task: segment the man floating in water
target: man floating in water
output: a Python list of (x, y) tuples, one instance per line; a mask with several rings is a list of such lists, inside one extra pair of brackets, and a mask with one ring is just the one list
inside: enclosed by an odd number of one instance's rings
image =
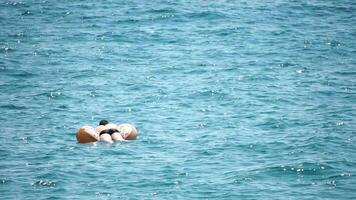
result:
[(137, 131), (135, 127), (130, 124), (124, 124), (118, 125), (110, 123), (106, 120), (101, 120), (98, 126), (94, 129), (93, 127), (89, 126), (82, 126), (82, 127), (78, 129), (76, 136), (79, 143), (84, 143), (100, 141), (105, 141), (111, 143), (112, 143), (116, 141), (133, 140), (137, 138)]

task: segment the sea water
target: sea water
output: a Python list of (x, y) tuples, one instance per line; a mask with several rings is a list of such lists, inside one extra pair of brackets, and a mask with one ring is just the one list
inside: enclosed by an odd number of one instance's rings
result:
[[(0, 199), (356, 199), (356, 193), (356, 131), (356, 2), (351, 0), (251, 1), (220, 0), (216, 1), (195, 0), (122, 1), (8, 0), (2, 0), (0, 7)], [(115, 123), (131, 123), (137, 127), (140, 137), (135, 141), (110, 144), (102, 143), (78, 144), (75, 137), (76, 130), (83, 125), (96, 126), (102, 118)]]

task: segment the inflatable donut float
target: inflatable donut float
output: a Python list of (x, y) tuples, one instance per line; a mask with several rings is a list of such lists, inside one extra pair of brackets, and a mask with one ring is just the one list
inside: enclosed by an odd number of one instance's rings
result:
[[(100, 140), (99, 134), (97, 133), (96, 132), (94, 128), (90, 126), (81, 126), (77, 131), (76, 136), (78, 143), (84, 143), (95, 142)], [(137, 131), (135, 127), (133, 125), (129, 124), (121, 124), (117, 126), (117, 129), (120, 133), (122, 137), (126, 140), (135, 140), (137, 137)]]

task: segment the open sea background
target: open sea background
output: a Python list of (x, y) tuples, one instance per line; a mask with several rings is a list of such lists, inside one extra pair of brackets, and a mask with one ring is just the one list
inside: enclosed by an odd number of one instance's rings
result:
[[(160, 0), (156, 1), (74, 0), (12, 1), (0, 0), (0, 199), (7, 199), (356, 199), (356, 123), (356, 4), (354, 0), (246, 1)], [(113, 122), (134, 124), (139, 132), (139, 140), (110, 145), (105, 143), (76, 144), (75, 131), (82, 125), (96, 126), (102, 118)]]

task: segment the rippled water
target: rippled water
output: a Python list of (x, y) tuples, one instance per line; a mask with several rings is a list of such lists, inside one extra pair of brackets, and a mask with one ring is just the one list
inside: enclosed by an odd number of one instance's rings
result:
[[(356, 3), (350, 0), (330, 1), (285, 1), (187, 1), (83, 1), (28, 1), (0, 1), (0, 124), (0, 196), (4, 199), (307, 199), (354, 199), (356, 182), (355, 112), (356, 94), (355, 90), (356, 66)], [(127, 122), (136, 125), (140, 135), (138, 140), (110, 145), (104, 143), (76, 144), (75, 131), (84, 124), (94, 126), (103, 118), (119, 123)]]

